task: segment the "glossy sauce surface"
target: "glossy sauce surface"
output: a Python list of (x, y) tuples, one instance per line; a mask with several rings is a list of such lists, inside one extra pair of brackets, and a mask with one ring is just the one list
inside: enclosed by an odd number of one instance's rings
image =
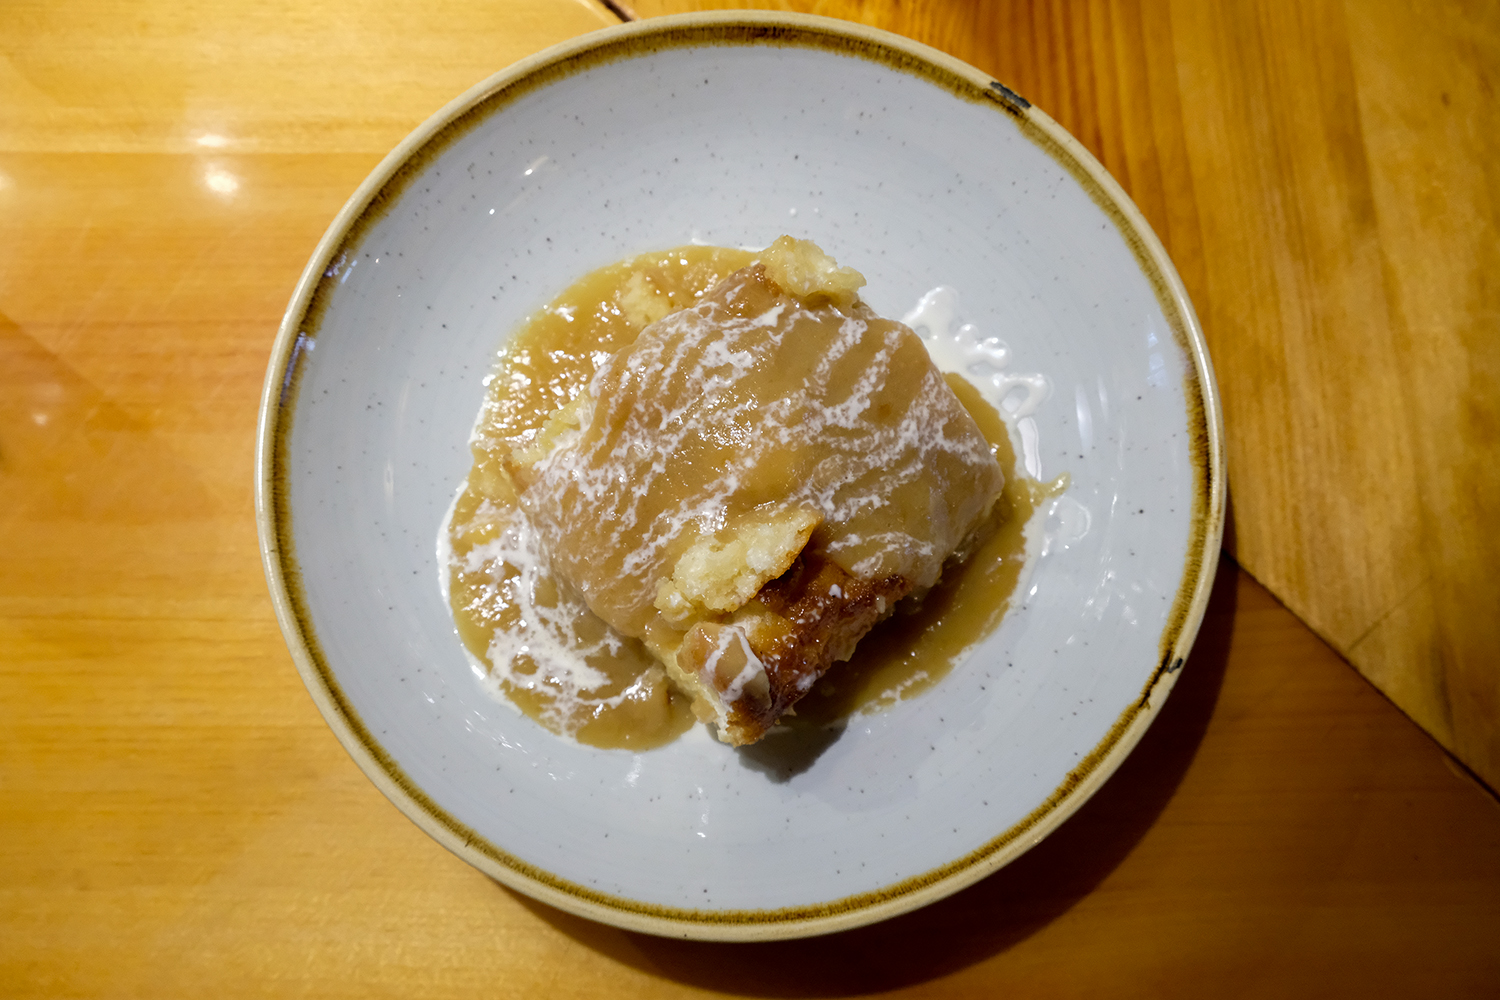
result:
[[(618, 634), (552, 578), (531, 525), (518, 509), (515, 484), (505, 470), (515, 467), (515, 454), (535, 446), (551, 413), (579, 396), (612, 354), (633, 344), (643, 326), (693, 303), (722, 278), (750, 262), (752, 253), (721, 248), (689, 247), (640, 257), (591, 273), (533, 316), (503, 349), (472, 439), (475, 463), (440, 543), (450, 546), (450, 600), (464, 644), (487, 671), (486, 682), (548, 728), (590, 745), (641, 749), (669, 742), (693, 723), (688, 704), (640, 642)], [(1015, 471), (1016, 465), (1007, 429), (994, 409), (962, 377), (946, 376), (1008, 476), (982, 542), (968, 561), (950, 566), (921, 603), (906, 601), (857, 648), (852, 661), (836, 666), (797, 707), (797, 725), (833, 723), (854, 711), (882, 709), (937, 682), (972, 644), (996, 626), (1008, 605), (1025, 559), (1025, 525), (1048, 491)]]

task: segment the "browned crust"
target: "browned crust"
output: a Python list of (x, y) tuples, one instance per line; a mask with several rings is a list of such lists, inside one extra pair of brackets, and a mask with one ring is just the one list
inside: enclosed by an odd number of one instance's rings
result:
[(848, 659), (859, 640), (893, 611), (897, 602), (913, 590), (913, 582), (899, 575), (867, 580), (853, 576), (837, 564), (821, 556), (804, 552), (784, 575), (766, 584), (746, 609), (768, 612), (778, 628), (751, 630), (750, 647), (764, 664), (770, 690), (768, 703), (742, 698), (729, 708), (728, 730), (733, 742), (740, 745), (758, 740), (808, 692), (836, 661)]

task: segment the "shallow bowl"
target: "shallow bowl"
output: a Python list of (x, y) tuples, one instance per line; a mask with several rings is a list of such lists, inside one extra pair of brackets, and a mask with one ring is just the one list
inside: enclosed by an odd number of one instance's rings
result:
[[(334, 220), (298, 285), (275, 344), (260, 414), (257, 507), (265, 571), (292, 656), (318, 706), (355, 761), (397, 806), (445, 847), (503, 883), (560, 908), (628, 928), (681, 937), (750, 940), (823, 933), (886, 918), (951, 893), (1014, 859), (1073, 813), (1124, 758), (1159, 709), (1186, 657), (1207, 600), (1221, 536), (1224, 480), (1219, 407), (1203, 338), (1179, 277), (1141, 215), (1096, 161), (1041, 111), (977, 70), (901, 37), (822, 18), (728, 12), (638, 22), (575, 39), (498, 73), (435, 115), (384, 160)], [(470, 463), (467, 440), (497, 348), (524, 317), (587, 271), (637, 253), (691, 242), (762, 247), (784, 232), (811, 239), (868, 277), (865, 299), (884, 315), (903, 316), (934, 287), (958, 290), (937, 334), (1008, 343), (1007, 373), (1041, 373), (1049, 389), (1010, 419), (1032, 475), (1069, 478), (1067, 491), (1032, 525), (1037, 548), (1021, 593), (1001, 626), (934, 689), (881, 714), (858, 717), (816, 755), (789, 769), (717, 743), (702, 729), (645, 754), (593, 749), (553, 736), (484, 692), (466, 659), (438, 585), (437, 528)]]

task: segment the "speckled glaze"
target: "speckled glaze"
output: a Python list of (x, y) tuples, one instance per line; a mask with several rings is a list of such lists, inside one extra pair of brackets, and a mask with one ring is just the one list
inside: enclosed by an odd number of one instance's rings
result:
[[(731, 12), (638, 22), (577, 39), (498, 74), (438, 113), (384, 160), (334, 221), (298, 286), (275, 344), (260, 416), (257, 506), (266, 571), (284, 633), (312, 696), (354, 759), (397, 806), (450, 850), (504, 883), (563, 909), (630, 928), (683, 937), (753, 940), (821, 933), (882, 919), (956, 891), (1018, 856), (1074, 811), (1127, 754), (1164, 700), (1198, 628), (1220, 542), (1224, 478), (1219, 408), (1201, 333), (1180, 282), (1152, 232), (1105, 171), (1050, 119), (976, 70), (908, 40), (829, 19)], [(636, 253), (693, 242), (762, 246), (784, 232), (811, 239), (870, 279), (864, 298), (885, 315), (902, 317), (934, 286), (956, 287), (970, 336), (1004, 339), (1011, 371), (1042, 372), (1052, 387), (1025, 432), (1042, 478), (1067, 473), (1071, 486), (1048, 516), (1023, 599), (986, 643), (932, 691), (812, 745), (729, 749), (702, 729), (651, 753), (595, 750), (557, 738), (485, 693), (473, 675), (437, 586), (436, 530), (470, 463), (466, 442), (498, 344), (524, 317), (586, 271)]]

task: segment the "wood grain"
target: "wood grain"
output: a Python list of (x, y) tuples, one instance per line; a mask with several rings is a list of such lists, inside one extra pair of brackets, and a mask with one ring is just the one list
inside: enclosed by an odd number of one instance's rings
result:
[[(343, 200), (390, 147), (431, 112), (490, 72), (551, 42), (612, 21), (604, 9), (567, 0), (507, 0), (498, 4), (208, 5), (76, 2), (0, 6), (0, 996), (12, 997), (259, 996), (916, 996), (1492, 996), (1500, 976), (1500, 806), (1247, 574), (1225, 561), (1198, 645), (1172, 698), (1136, 752), (1083, 810), (1021, 861), (948, 901), (888, 923), (825, 939), (766, 946), (700, 946), (633, 935), (570, 918), (500, 888), (441, 849), (386, 802), (346, 756), (302, 688), (275, 623), (258, 561), (252, 506), (254, 416), (271, 340), (299, 270)], [(1371, 167), (1285, 166), (1289, 109), (1257, 113), (1249, 96), (1282, 73), (1284, 9), (1270, 4), (1250, 21), (1199, 25), (1219, 46), (1183, 54), (1191, 10), (1092, 6), (1043, 10), (932, 5), (878, 7), (978, 63), (980, 28), (1005, 40), (1006, 79), (1061, 117), (1126, 182), (1177, 255), (1206, 319), (1229, 395), (1241, 555), (1252, 552), (1252, 521), (1318, 487), (1287, 459), (1280, 479), (1253, 469), (1251, 443), (1289, 447), (1268, 426), (1329, 388), (1279, 362), (1292, 330), (1335, 336), (1330, 302), (1357, 321), (1364, 291), (1380, 292), (1389, 349), (1413, 360), (1385, 403), (1448, 434), (1423, 448), (1409, 425), (1399, 454), (1427, 469), (1415, 507), (1431, 580), (1363, 637), (1398, 681), (1421, 629), (1456, 629), (1477, 600), (1465, 568), (1489, 550), (1468, 542), (1492, 495), (1466, 435), (1486, 431), (1486, 344), (1473, 325), (1494, 293), (1459, 249), (1490, 225), (1492, 175), (1400, 140), (1417, 99), (1380, 68), (1425, 53), (1460, 110), (1493, 64), (1479, 23), (1452, 39), (1403, 33), (1399, 22), (1344, 23), (1347, 56), (1327, 70), (1354, 89), (1299, 112), (1321, 122), (1355, 110)], [(1287, 214), (1276, 226), (1332, 253), (1328, 225), (1376, 242), (1344, 251), (1380, 272), (1351, 292), (1333, 265), (1298, 263), (1268, 249), (1267, 201)], [(1370, 209), (1317, 216), (1306, 187), (1364, 175)], [(1276, 156), (1252, 169), (1228, 156), (1258, 113)], [(1467, 106), (1447, 119), (1452, 141), (1477, 157), (1490, 141)], [(1459, 372), (1469, 389), (1425, 396), (1421, 381)], [(1229, 376), (1254, 360), (1266, 400)], [(1299, 364), (1338, 368), (1304, 337)], [(1313, 537), (1321, 499), (1301, 519)]]
[(1500, 282), (1500, 115), (1493, 90), (1500, 61), (1500, 6), (1491, 3), (1355, 4), (1237, 0), (1207, 4), (1092, 0), (1086, 3), (910, 3), (899, 0), (799, 0), (769, 4), (712, 0), (637, 0), (639, 15), (762, 5), (845, 18), (910, 36), (966, 60), (1023, 94), (1079, 138), (1126, 188), (1166, 244), (1200, 313), (1225, 401), (1232, 514), (1229, 548), (1242, 564), (1437, 739), (1497, 787), (1500, 783), (1500, 543)]
[(446, 996), (832, 996), (989, 997), (1011, 988), (1026, 995), (1141, 997), (1229, 990), (1237, 996), (1484, 996), (1500, 978), (1500, 804), (1448, 766), (1441, 752), (1248, 576), (1226, 562), (1194, 657), (1159, 720), (1105, 789), (1039, 848), (980, 885), (913, 915), (830, 938), (763, 946), (693, 945), (622, 932), (559, 913), (501, 888), (446, 853), (397, 813), (345, 757), (286, 664), (269, 615), (172, 625), (83, 621), (14, 647), (3, 682), (7, 713), (0, 837), (8, 878), (0, 889), (0, 977), (12, 997), (179, 995)]

